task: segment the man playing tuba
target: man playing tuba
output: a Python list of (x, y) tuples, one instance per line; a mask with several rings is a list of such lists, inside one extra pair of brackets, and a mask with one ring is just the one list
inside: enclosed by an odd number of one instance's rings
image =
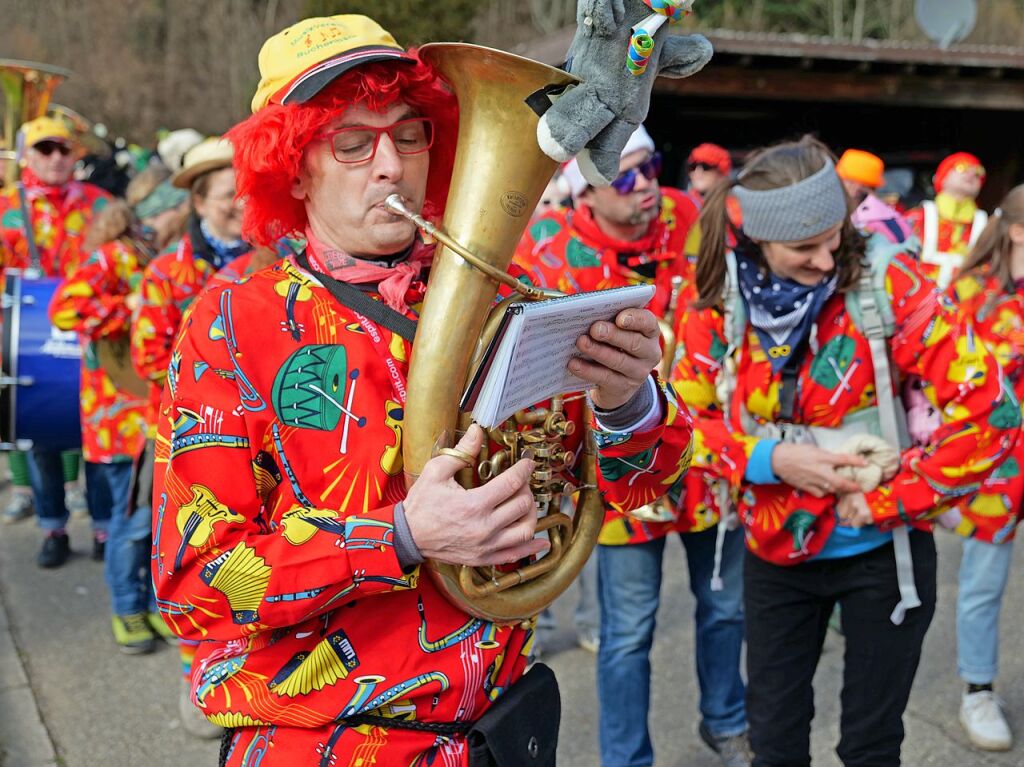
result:
[[(365, 16), (306, 19), (266, 41), (259, 57), (261, 79), (250, 118), (233, 129), (239, 194), (247, 198), (244, 226), (247, 239), (266, 244), (289, 232), (306, 235), (305, 251), (238, 283), (218, 286), (197, 301), (177, 342), (162, 406), (156, 470), (153, 572), (164, 618), (181, 636), (202, 641), (193, 668), (193, 699), (212, 721), (228, 728), (221, 764), (241, 765), (259, 753), (264, 767), (354, 763), (471, 765), (466, 733), (485, 716), (501, 709), (525, 670), (533, 622), (499, 625), (472, 616), (450, 603), (419, 567), (424, 560), (473, 565), (507, 564), (541, 553), (549, 543), (535, 536), (537, 515), (529, 484), (533, 461), (525, 458), (485, 485), (467, 491), (452, 479), (480, 453), (485, 432), (473, 425), (454, 448), (430, 460), (407, 492), (401, 453), (411, 344), (395, 329), (418, 316), (434, 251), (409, 223), (384, 207), (388, 195), (400, 194), (409, 208), (435, 219), (442, 211), (451, 179), (458, 108), (434, 70)], [(657, 321), (647, 310), (626, 310), (613, 322), (596, 323), (577, 344), (593, 362), (575, 361), (571, 371), (591, 384), (602, 471), (597, 482), (609, 503), (632, 509), (662, 494), (686, 467), (690, 429), (672, 394), (649, 373), (660, 359)], [(341, 302), (338, 282), (387, 309), (380, 321)], [(565, 445), (578, 456), (582, 428)], [(565, 408), (576, 421), (583, 419), (577, 400)], [(531, 754), (554, 746), (533, 741)]]

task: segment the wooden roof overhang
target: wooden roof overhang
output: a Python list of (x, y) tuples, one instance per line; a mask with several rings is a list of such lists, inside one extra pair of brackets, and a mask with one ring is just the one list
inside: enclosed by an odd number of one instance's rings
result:
[[(654, 88), (657, 93), (774, 100), (886, 104), (906, 106), (1024, 111), (1024, 48), (1003, 46), (959, 45), (945, 50), (923, 43), (867, 40), (856, 44), (827, 38), (790, 34), (746, 33), (720, 30), (705, 33), (715, 47), (715, 56), (703, 72), (686, 79), (659, 78)], [(517, 52), (550, 63), (562, 63), (574, 30), (566, 29), (520, 48)]]

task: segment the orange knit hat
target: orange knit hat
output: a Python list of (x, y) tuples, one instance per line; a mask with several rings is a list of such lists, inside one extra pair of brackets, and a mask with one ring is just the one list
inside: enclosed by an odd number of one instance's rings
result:
[(869, 152), (858, 149), (847, 149), (840, 158), (836, 166), (836, 170), (841, 179), (858, 183), (873, 189), (879, 189), (884, 183), (884, 163), (881, 158)]

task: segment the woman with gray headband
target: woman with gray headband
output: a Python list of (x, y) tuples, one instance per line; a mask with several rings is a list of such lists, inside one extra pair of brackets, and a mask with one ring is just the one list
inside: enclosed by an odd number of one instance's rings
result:
[[(997, 365), (952, 303), (923, 278), (913, 257), (885, 241), (864, 241), (848, 222), (849, 204), (827, 148), (812, 138), (758, 151), (735, 179), (720, 186), (708, 197), (700, 219), (703, 235), (697, 270), (698, 302), (681, 323), (682, 357), (675, 372), (677, 390), (695, 412), (696, 466), (709, 470), (730, 490), (748, 535), (744, 578), (748, 652), (748, 717), (756, 767), (810, 765), (809, 734), (813, 711), (812, 681), (833, 607), (840, 603), (846, 647), (839, 756), (846, 767), (899, 765), (903, 715), (935, 603), (936, 556), (928, 520), (977, 488), (1016, 438), (1015, 419), (988, 419), (993, 407), (1013, 401), (1003, 390)], [(943, 413), (944, 422), (927, 448), (907, 449), (898, 380), (909, 374), (923, 378), (929, 398)], [(725, 207), (729, 194), (739, 202), (743, 223), (730, 221)], [(726, 244), (730, 231), (737, 244), (731, 251)]]

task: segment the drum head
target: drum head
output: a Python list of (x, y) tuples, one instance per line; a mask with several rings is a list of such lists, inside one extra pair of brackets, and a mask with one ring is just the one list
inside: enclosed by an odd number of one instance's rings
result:
[(0, 389), (0, 438), (13, 446), (28, 440), (34, 446), (57, 450), (73, 449), (81, 446), (80, 385), (81, 351), (76, 334), (58, 330), (51, 325), (48, 315), (49, 303), (61, 280), (57, 278), (36, 278), (17, 272), (5, 274), (4, 318), (2, 353), (3, 385)]

